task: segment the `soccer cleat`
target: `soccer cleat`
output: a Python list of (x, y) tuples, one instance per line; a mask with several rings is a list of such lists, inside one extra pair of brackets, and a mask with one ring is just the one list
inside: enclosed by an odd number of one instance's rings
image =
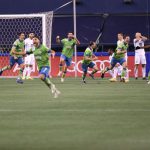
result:
[(27, 77), (22, 77), (22, 80), (25, 80), (26, 78)]
[(125, 78), (125, 83), (128, 83), (129, 81), (128, 77), (126, 80)]
[(58, 98), (58, 95), (62, 93), (57, 89), (55, 88), (54, 94), (54, 98)]
[(144, 80), (146, 80), (146, 77), (141, 78)]
[(23, 81), (20, 77), (16, 79), (16, 82), (20, 84), (23, 84)]
[(56, 89), (54, 84), (51, 85), (51, 89), (52, 95), (55, 91), (55, 89)]
[(138, 80), (138, 77), (135, 77), (135, 80)]
[(61, 82), (63, 83), (64, 82), (64, 78), (61, 78)]
[(86, 81), (84, 80), (82, 80), (82, 83), (86, 84)]
[(33, 78), (29, 76), (27, 76), (26, 79), (29, 80), (33, 80)]
[(118, 80), (116, 78), (112, 78), (108, 80), (111, 82), (116, 82)]
[(93, 74), (89, 74), (90, 78), (91, 77), (94, 81), (95, 79)]
[(122, 77), (120, 82), (125, 82), (125, 78), (123, 77)]
[(150, 81), (148, 81), (147, 84), (150, 84)]
[(0, 76), (1, 76), (3, 72), (0, 68)]

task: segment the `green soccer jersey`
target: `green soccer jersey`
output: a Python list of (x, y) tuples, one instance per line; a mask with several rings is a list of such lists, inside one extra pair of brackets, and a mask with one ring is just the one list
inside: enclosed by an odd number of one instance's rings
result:
[(92, 57), (93, 53), (93, 49), (90, 49), (89, 47), (87, 48), (86, 49), (84, 53), (84, 55), (82, 63), (87, 64), (87, 65), (91, 63), (89, 62), (93, 62), (90, 60), (86, 60), (85, 57), (86, 56), (90, 58)]
[[(16, 52), (23, 52), (24, 50), (25, 44), (24, 40), (22, 41), (21, 42), (18, 38), (13, 44), (12, 49), (15, 49)], [(16, 57), (24, 57), (21, 55), (17, 55), (15, 54)], [(10, 55), (13, 56), (12, 50), (11, 49)]]
[(114, 58), (119, 59), (126, 57), (125, 56), (125, 54), (117, 54), (117, 50), (123, 51), (128, 49), (128, 44), (123, 42), (123, 43), (118, 45), (114, 53)]
[(69, 58), (71, 58), (73, 55), (74, 51), (74, 47), (76, 43), (76, 40), (74, 39), (69, 40), (66, 38), (64, 39), (62, 39), (61, 42), (63, 45), (63, 47), (62, 54)]
[(34, 49), (33, 53), (35, 57), (35, 61), (36, 60), (39, 71), (43, 66), (50, 66), (49, 58), (48, 51), (49, 50), (46, 46), (42, 45), (37, 46), (39, 47), (35, 47), (35, 51)]

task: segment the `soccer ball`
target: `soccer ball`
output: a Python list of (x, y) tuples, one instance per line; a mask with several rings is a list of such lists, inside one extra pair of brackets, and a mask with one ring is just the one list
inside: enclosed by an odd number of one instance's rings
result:
[(23, 84), (23, 82), (21, 78), (22, 77), (18, 77), (16, 80), (17, 83), (22, 84)]

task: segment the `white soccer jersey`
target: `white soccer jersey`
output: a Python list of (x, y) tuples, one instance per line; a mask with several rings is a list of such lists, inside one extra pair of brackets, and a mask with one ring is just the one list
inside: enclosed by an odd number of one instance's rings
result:
[[(31, 49), (34, 50), (35, 49), (33, 44), (33, 40), (29, 38), (25, 39), (25, 51), (30, 51)], [(34, 65), (35, 61), (34, 56), (34, 54), (29, 54), (31, 55), (27, 55), (25, 58), (25, 64), (32, 65)]]
[(117, 46), (120, 46), (118, 45), (123, 44), (124, 40), (118, 40), (117, 42)]
[[(137, 47), (143, 47), (144, 46), (144, 42), (141, 38), (140, 40), (134, 39), (134, 45), (135, 49)], [(139, 49), (135, 50), (135, 54), (144, 55), (145, 55), (145, 50), (142, 48), (143, 49)]]
[(25, 41), (25, 51), (30, 51), (31, 49), (34, 50), (33, 40), (29, 38), (26, 38)]

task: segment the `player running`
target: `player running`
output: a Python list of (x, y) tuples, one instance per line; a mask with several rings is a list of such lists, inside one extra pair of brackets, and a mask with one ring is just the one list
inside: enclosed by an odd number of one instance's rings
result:
[(63, 66), (64, 65), (63, 73), (62, 74), (61, 78), (61, 82), (64, 82), (64, 78), (67, 72), (67, 69), (71, 64), (74, 51), (74, 47), (75, 45), (79, 45), (80, 43), (77, 38), (74, 37), (73, 33), (68, 33), (68, 34), (67, 38), (65, 38), (61, 40), (60, 41), (60, 37), (58, 36), (56, 37), (56, 41), (57, 43), (61, 43), (63, 46), (62, 52), (60, 60), (60, 64), (59, 67), (61, 72)]
[(111, 64), (108, 68), (107, 66), (103, 72), (102, 70), (102, 74), (101, 76), (103, 79), (105, 74), (108, 70), (112, 70), (118, 62), (123, 67), (121, 75), (121, 81), (125, 82), (125, 79), (127, 71), (127, 63), (125, 57), (125, 53), (127, 52), (128, 46), (130, 40), (129, 36), (125, 36), (124, 43), (117, 46), (117, 47), (115, 51), (111, 61)]
[(50, 80), (49, 75), (50, 68), (49, 55), (48, 53), (50, 52), (54, 52), (50, 50), (47, 47), (42, 44), (40, 44), (40, 41), (38, 37), (34, 37), (33, 39), (33, 43), (35, 48), (35, 50), (32, 50), (29, 52), (26, 53), (29, 54), (33, 53), (35, 57), (36, 62), (38, 67), (39, 73), (39, 78), (49, 87), (51, 91), (54, 96), (54, 98), (57, 98), (60, 93), (60, 92)]
[[(25, 59), (25, 67), (23, 73), (23, 78), (22, 76), (23, 81), (25, 79), (32, 79), (30, 75), (33, 70), (33, 66), (35, 63), (35, 61), (34, 54), (30, 54), (26, 56)], [(30, 33), (28, 38), (25, 39), (25, 49), (26, 53), (28, 50), (29, 52), (31, 48), (32, 49), (34, 50), (33, 39), (35, 35), (33, 34), (35, 33)]]
[(12, 68), (16, 62), (18, 64), (20, 68), (19, 72), (19, 76), (16, 81), (17, 83), (21, 83), (22, 84), (23, 82), (21, 76), (22, 78), (22, 76), (24, 65), (23, 57), (25, 54), (24, 46), (25, 46), (24, 40), (25, 36), (24, 33), (19, 33), (18, 35), (19, 37), (13, 44), (12, 48), (10, 52), (10, 60), (9, 65), (4, 67), (1, 69), (0, 70), (0, 75), (2, 75), (2, 74), (5, 70), (9, 70), (12, 69)]
[(135, 52), (135, 67), (134, 71), (135, 75), (135, 79), (138, 79), (138, 67), (141, 62), (142, 66), (142, 76), (145, 81), (146, 77), (146, 61), (145, 52), (144, 48), (140, 48), (140, 47), (144, 47), (144, 43), (147, 39), (147, 37), (140, 35), (142, 34), (137, 32), (135, 35), (135, 38), (133, 42), (134, 42)]
[(93, 68), (93, 70), (91, 74), (88, 75), (91, 76), (94, 80), (94, 74), (98, 71), (98, 67), (97, 66), (93, 61), (98, 59), (93, 53), (93, 49), (97, 48), (96, 47), (96, 43), (92, 41), (89, 43), (89, 47), (87, 48), (86, 49), (84, 53), (84, 55), (82, 63), (82, 69), (83, 73), (82, 78), (83, 83), (86, 83), (85, 79), (87, 74), (88, 68)]

